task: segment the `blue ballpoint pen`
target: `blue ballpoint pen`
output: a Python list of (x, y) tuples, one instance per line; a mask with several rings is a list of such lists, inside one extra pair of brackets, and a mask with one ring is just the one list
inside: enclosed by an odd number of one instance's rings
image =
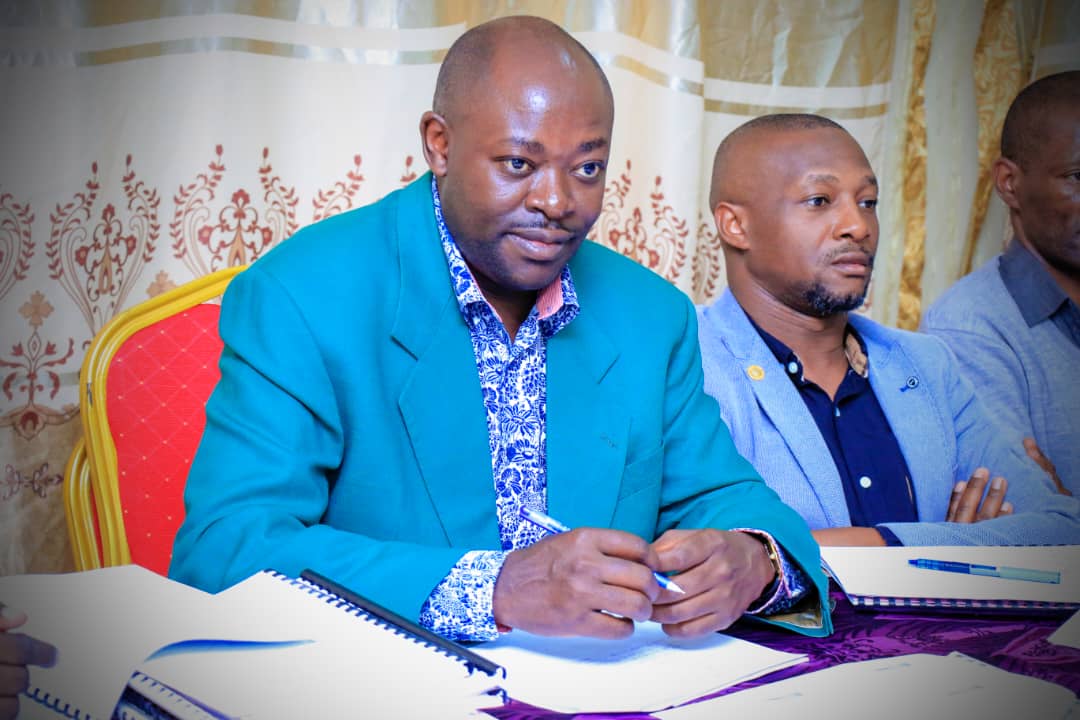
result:
[[(519, 515), (524, 519), (554, 534), (568, 532), (570, 528), (546, 514), (521, 506)], [(669, 578), (657, 572), (653, 572), (654, 577), (662, 588), (681, 594), (686, 594), (676, 583)]]
[(920, 569), (926, 569), (1018, 580), (1057, 584), (1060, 584), (1060, 572), (1004, 566), (995, 566), (951, 561), (947, 561), (919, 558), (908, 560), (909, 564)]

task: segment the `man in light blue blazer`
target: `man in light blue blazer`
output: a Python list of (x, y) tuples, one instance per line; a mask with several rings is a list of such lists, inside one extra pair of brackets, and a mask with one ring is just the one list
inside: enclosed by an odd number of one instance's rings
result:
[(714, 304), (699, 309), (699, 329), (707, 391), (717, 398), (737, 446), (786, 502), (803, 514), (821, 544), (1060, 544), (1080, 542), (1080, 514), (1076, 500), (1057, 494), (1046, 474), (1022, 452), (1020, 440), (996, 424), (977, 399), (945, 345), (935, 338), (889, 328), (850, 312), (863, 303), (878, 241), (877, 181), (859, 144), (838, 124), (815, 115), (771, 115), (747, 122), (724, 140), (716, 154), (710, 200), (725, 256), (729, 287)]
[[(452, 45), (439, 75), (432, 109), (420, 119), (421, 140), (431, 173), (372, 205), (322, 221), (289, 239), (232, 281), (222, 304), (222, 377), (207, 406), (207, 427), (187, 481), (185, 519), (175, 542), (171, 576), (211, 591), (225, 587), (266, 566), (293, 575), (308, 567), (443, 635), (462, 640), (487, 640), (512, 627), (543, 634), (620, 637), (633, 632), (633, 620), (658, 620), (671, 635), (694, 636), (721, 629), (746, 613), (819, 635), (831, 630), (817, 548), (804, 521), (769, 489), (732, 445), (715, 401), (704, 392), (693, 305), (682, 293), (646, 268), (583, 239), (600, 213), (613, 117), (611, 90), (596, 60), (558, 26), (536, 18), (506, 18), (477, 26)], [(521, 509), (550, 513), (573, 530), (551, 535), (522, 517)], [(681, 592), (660, 588), (655, 573), (673, 573)]]

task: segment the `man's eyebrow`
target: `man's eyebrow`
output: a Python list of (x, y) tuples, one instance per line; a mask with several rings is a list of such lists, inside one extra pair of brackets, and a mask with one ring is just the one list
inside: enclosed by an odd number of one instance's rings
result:
[[(809, 183), (819, 182), (828, 183), (835, 183), (839, 182), (839, 178), (837, 176), (830, 174), (811, 174), (806, 177), (806, 181)], [(876, 178), (872, 173), (863, 177), (863, 182), (874, 187), (878, 187), (878, 182)]]
[(829, 174), (811, 174), (806, 176), (805, 180), (810, 183), (814, 183), (818, 182), (825, 183), (835, 183), (840, 180), (837, 176)]
[(578, 147), (579, 153), (588, 153), (608, 146), (607, 138), (600, 137), (582, 142)]
[(545, 150), (545, 146), (541, 142), (518, 136), (514, 136), (507, 139), (508, 144), (521, 148), (532, 154), (542, 154)]
[[(519, 147), (532, 154), (540, 154), (544, 153), (546, 149), (542, 142), (519, 136), (513, 136), (507, 139), (508, 143), (514, 146)], [(608, 146), (608, 140), (602, 136), (581, 142), (577, 149), (579, 153), (588, 153)]]

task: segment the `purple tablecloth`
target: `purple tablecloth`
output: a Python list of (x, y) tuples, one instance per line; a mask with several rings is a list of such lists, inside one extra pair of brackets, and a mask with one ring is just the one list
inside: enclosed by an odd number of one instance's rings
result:
[[(835, 588), (831, 594), (836, 606), (833, 614), (834, 632), (829, 638), (811, 638), (751, 622), (741, 622), (729, 630), (730, 634), (780, 650), (808, 654), (809, 661), (707, 696), (714, 697), (842, 663), (915, 653), (943, 655), (957, 651), (1006, 670), (1053, 681), (1080, 694), (1080, 651), (1048, 643), (1046, 639), (1068, 616), (937, 615), (908, 613), (856, 611)], [(514, 702), (487, 712), (500, 720), (550, 720), (573, 717)], [(649, 718), (647, 714), (575, 716), (593, 718)]]

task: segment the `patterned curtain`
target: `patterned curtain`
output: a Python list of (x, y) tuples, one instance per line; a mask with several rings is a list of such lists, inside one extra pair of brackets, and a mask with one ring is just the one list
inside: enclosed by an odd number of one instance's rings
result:
[(777, 110), (827, 114), (848, 128), (863, 145), (882, 183), (882, 243), (866, 313), (885, 323), (914, 328), (923, 304), (1002, 243), (1006, 217), (994, 204), (986, 173), (1003, 112), (1016, 88), (1031, 76), (1077, 66), (1078, 2), (987, 0), (707, 0), (556, 2), (333, 0), (80, 1), (0, 2), (0, 231), (0, 574), (72, 568), (61, 494), (64, 465), (80, 433), (76, 387), (80, 365), (91, 338), (119, 311), (217, 268), (254, 261), (305, 224), (371, 202), (424, 172), (418, 139), (418, 115), (429, 106), (439, 62), (452, 41), (467, 28), (501, 14), (536, 14), (561, 23), (594, 52), (609, 74), (616, 97), (616, 123), (605, 205), (592, 237), (654, 270), (701, 302), (717, 296), (724, 286), (722, 258), (706, 203), (712, 152), (725, 134), (750, 117)]

